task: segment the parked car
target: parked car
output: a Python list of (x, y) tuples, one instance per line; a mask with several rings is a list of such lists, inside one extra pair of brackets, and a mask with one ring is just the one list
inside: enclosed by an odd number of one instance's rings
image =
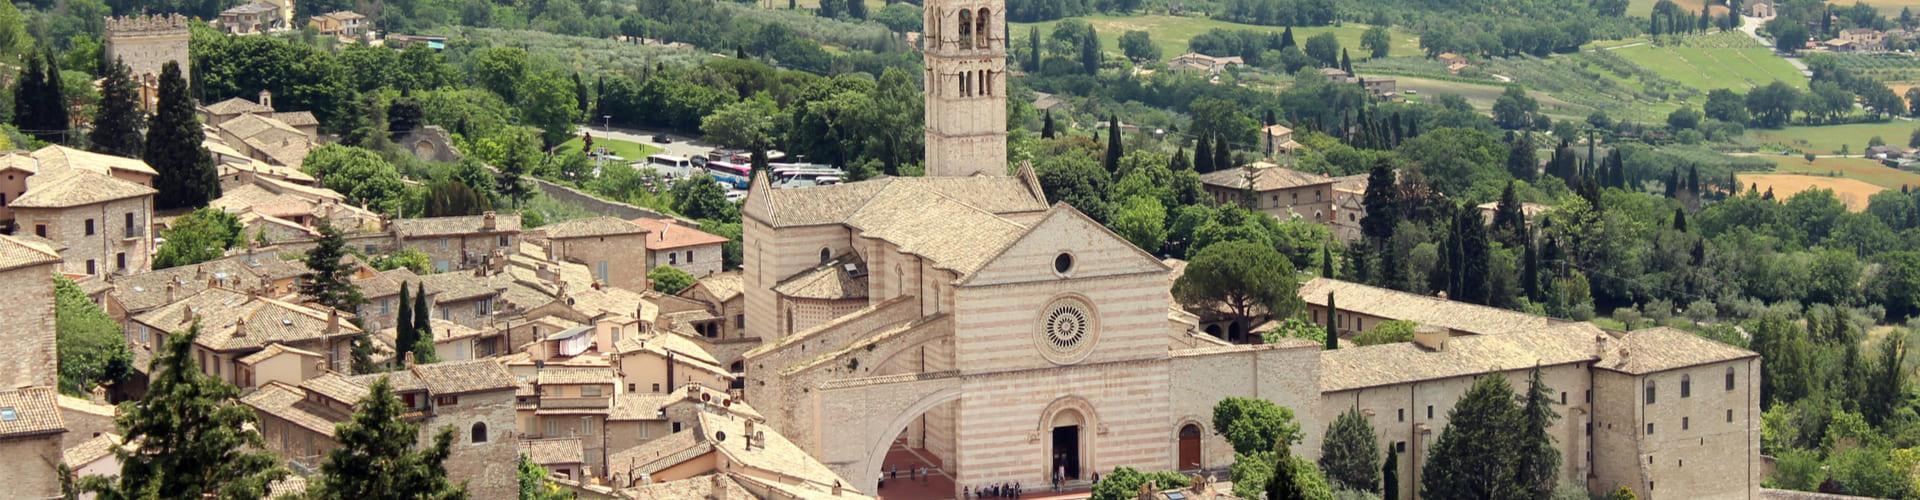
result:
[(652, 137), (652, 142), (660, 144), (667, 144), (672, 143), (672, 139), (664, 134), (657, 134)]

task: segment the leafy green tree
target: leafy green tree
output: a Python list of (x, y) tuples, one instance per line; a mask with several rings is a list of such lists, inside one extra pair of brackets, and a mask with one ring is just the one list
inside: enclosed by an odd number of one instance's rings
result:
[(467, 495), (464, 484), (456, 484), (447, 477), (445, 466), (454, 437), (452, 427), (444, 427), (435, 433), (430, 446), (419, 448), (419, 425), (402, 417), (408, 410), (394, 393), (387, 378), (383, 375), (371, 384), (366, 395), (356, 406), (350, 420), (336, 425), (334, 436), (338, 446), (328, 451), (317, 482), (307, 495), (319, 499), (350, 499), (383, 498), (403, 491), (407, 497), (430, 499), (465, 499)]
[(1515, 440), (1517, 457), (1514, 466), (1514, 484), (1520, 497), (1544, 500), (1551, 497), (1556, 487), (1559, 475), (1561, 454), (1555, 447), (1549, 428), (1559, 416), (1552, 408), (1551, 389), (1543, 382), (1540, 368), (1536, 366), (1530, 373), (1525, 402), (1518, 414), (1519, 434), (1511, 437)]
[(1529, 128), (1533, 123), (1533, 117), (1538, 111), (1538, 103), (1520, 87), (1516, 85), (1507, 87), (1501, 96), (1496, 100), (1492, 110), (1496, 123), (1502, 128), (1513, 130), (1523, 130)]
[(482, 87), (493, 92), (508, 102), (517, 102), (520, 84), (524, 81), (530, 65), (527, 52), (523, 48), (502, 46), (485, 48), (476, 51), (470, 56), (468, 72)]
[(1807, 29), (1796, 21), (1788, 18), (1780, 18), (1780, 22), (1768, 22), (1766, 28), (1774, 37), (1774, 49), (1780, 52), (1790, 54), (1797, 52), (1803, 48), (1810, 35)]
[(1274, 460), (1273, 473), (1264, 480), (1265, 487), (1264, 498), (1271, 500), (1331, 500), (1333, 492), (1326, 478), (1311, 462), (1283, 450), (1282, 452), (1267, 454), (1278, 457)]
[(1323, 439), (1319, 465), (1333, 483), (1342, 488), (1374, 492), (1379, 491), (1381, 465), (1375, 433), (1365, 416), (1356, 407), (1344, 412), (1329, 426)]
[(177, 63), (170, 60), (163, 66), (158, 88), (156, 110), (147, 132), (143, 159), (159, 173), (154, 186), (158, 191), (155, 201), (156, 209), (200, 208), (221, 195), (218, 177), (211, 155), (202, 145), (205, 138), (188, 85)]
[(95, 385), (110, 385), (125, 379), (132, 371), (134, 360), (117, 323), (109, 316), (69, 279), (59, 274), (54, 275), (56, 293), (55, 323), (60, 391), (65, 394), (86, 395)]
[(93, 128), (88, 137), (89, 150), (100, 153), (131, 158), (141, 158), (144, 139), (141, 130), (145, 125), (145, 115), (138, 108), (139, 90), (130, 73), (130, 69), (119, 59), (108, 65), (100, 85), (101, 98), (91, 124)]
[(1152, 42), (1148, 32), (1139, 30), (1132, 30), (1125, 33), (1119, 38), (1119, 44), (1124, 55), (1129, 59), (1137, 63), (1141, 63), (1159, 60), (1162, 56), (1160, 48)]
[(201, 331), (197, 323), (185, 331), (170, 335), (150, 367), (151, 379), (147, 393), (137, 403), (121, 405), (114, 423), (125, 439), (140, 446), (114, 450), (121, 467), (119, 478), (88, 476), (80, 480), (81, 489), (104, 498), (192, 498), (212, 495), (221, 498), (263, 498), (269, 483), (288, 475), (257, 431), (258, 424), (252, 409), (238, 403), (239, 389), (203, 372), (192, 357), (193, 343)]
[(1383, 26), (1376, 25), (1368, 28), (1362, 35), (1360, 43), (1362, 49), (1369, 52), (1370, 58), (1377, 59), (1388, 57), (1391, 47), (1391, 38), (1387, 29)]
[(1867, 383), (1867, 390), (1861, 393), (1861, 411), (1867, 421), (1877, 426), (1885, 426), (1895, 418), (1895, 413), (1906, 408), (1910, 401), (1905, 348), (1905, 337), (1895, 334), (1884, 337), (1880, 342), (1881, 356)]
[(1292, 263), (1271, 247), (1242, 241), (1227, 241), (1207, 246), (1192, 258), (1186, 270), (1173, 286), (1173, 296), (1189, 308), (1202, 309), (1225, 307), (1236, 320), (1250, 323), (1257, 313), (1265, 312), (1276, 317), (1286, 317), (1299, 310), (1298, 281)]
[(381, 213), (397, 215), (406, 202), (406, 187), (398, 170), (374, 151), (357, 147), (329, 144), (314, 149), (309, 152), (302, 166), (302, 170), (320, 179), (323, 186), (341, 193), (351, 202), (366, 205)]
[(1102, 476), (1100, 483), (1095, 484), (1091, 492), (1091, 498), (1098, 500), (1134, 500), (1142, 486), (1152, 483), (1154, 492), (1188, 487), (1191, 480), (1185, 475), (1175, 471), (1142, 472), (1130, 467), (1122, 466), (1116, 468), (1110, 473)]
[(519, 488), (518, 500), (569, 500), (574, 497), (570, 492), (561, 488), (552, 481), (548, 479), (549, 473), (544, 467), (534, 462), (527, 455), (523, 454), (518, 457), (517, 475)]
[(1409, 321), (1401, 320), (1390, 320), (1378, 324), (1360, 334), (1355, 336), (1352, 340), (1354, 344), (1362, 346), (1412, 341), (1415, 328), (1417, 324)]
[(439, 217), (480, 215), (493, 209), (490, 201), (487, 197), (466, 184), (455, 179), (449, 179), (433, 183), (428, 189), (424, 210), (424, 217)]
[(1794, 110), (1800, 109), (1801, 92), (1793, 86), (1780, 81), (1776, 81), (1767, 85), (1752, 89), (1745, 97), (1745, 102), (1748, 113), (1752, 118), (1753, 125), (1762, 128), (1780, 128), (1788, 123)]
[(1110, 218), (1105, 198), (1111, 184), (1111, 174), (1088, 156), (1070, 154), (1052, 156), (1042, 159), (1034, 165), (1035, 172), (1050, 203), (1065, 202), (1096, 220), (1104, 222)]
[(432, 273), (432, 263), (429, 256), (417, 248), (403, 248), (374, 258), (371, 263), (377, 270), (384, 271), (405, 268), (416, 274), (422, 275)]
[(1498, 242), (1510, 248), (1522, 246), (1530, 234), (1527, 228), (1525, 215), (1521, 204), (1517, 197), (1513, 182), (1509, 181), (1506, 185), (1497, 204), (1492, 223), (1493, 239)]
[(196, 264), (220, 258), (226, 250), (241, 245), (246, 235), (237, 217), (220, 209), (208, 207), (198, 209), (177, 219), (162, 234), (164, 241), (154, 256), (153, 269), (161, 269)]
[(1296, 315), (1279, 322), (1274, 328), (1261, 332), (1262, 343), (1269, 344), (1279, 344), (1283, 338), (1292, 338), (1310, 341), (1323, 344), (1327, 342), (1327, 329), (1308, 320), (1301, 316)]
[(752, 98), (725, 105), (702, 119), (701, 128), (706, 140), (727, 146), (752, 150), (760, 150), (772, 147), (775, 132), (781, 120), (779, 106), (770, 98), (762, 94)]
[(321, 235), (314, 247), (307, 252), (304, 261), (310, 271), (302, 276), (300, 285), (301, 295), (327, 307), (342, 311), (352, 311), (365, 302), (357, 287), (350, 281), (352, 270), (341, 261), (347, 255), (344, 235), (323, 219), (316, 229)]
[(1147, 196), (1133, 196), (1126, 199), (1112, 217), (1111, 228), (1136, 246), (1150, 253), (1158, 253), (1167, 240), (1166, 209), (1156, 198)]
[(526, 179), (538, 162), (540, 148), (536, 136), (523, 129), (513, 129), (482, 139), (476, 148), (478, 156), (496, 169), (494, 184), (499, 195), (516, 206), (532, 195), (533, 189)]
[(738, 218), (736, 207), (725, 198), (725, 190), (715, 181), (703, 174), (697, 174), (675, 183), (671, 189), (674, 211), (685, 217), (696, 219), (734, 220)]
[(1745, 102), (1741, 96), (1728, 89), (1715, 89), (1708, 92), (1707, 101), (1703, 108), (1703, 113), (1706, 118), (1737, 124), (1744, 124), (1748, 122), (1749, 114)]
[(1298, 443), (1302, 437), (1299, 425), (1295, 422), (1292, 410), (1263, 399), (1238, 397), (1227, 397), (1216, 404), (1213, 411), (1212, 422), (1215, 432), (1224, 437), (1238, 454), (1252, 454), (1277, 450)]
[(1521, 450), (1514, 448), (1513, 431), (1516, 427), (1519, 410), (1514, 403), (1514, 393), (1502, 375), (1480, 376), (1449, 412), (1447, 425), (1429, 452), (1429, 457), (1421, 472), (1421, 495), (1430, 498), (1507, 498), (1518, 493), (1513, 483), (1515, 463)]
[(1320, 66), (1337, 66), (1341, 50), (1337, 39), (1332, 32), (1324, 32), (1307, 38), (1303, 50), (1307, 55), (1315, 60)]
[(565, 77), (557, 71), (535, 72), (520, 84), (520, 98), (517, 107), (526, 123), (539, 129), (543, 149), (549, 149), (567, 140), (573, 133), (573, 127), (579, 115), (576, 98)]
[(680, 269), (665, 265), (661, 265), (648, 272), (648, 279), (652, 284), (655, 291), (668, 295), (677, 294), (682, 290), (695, 284), (697, 280), (691, 275)]

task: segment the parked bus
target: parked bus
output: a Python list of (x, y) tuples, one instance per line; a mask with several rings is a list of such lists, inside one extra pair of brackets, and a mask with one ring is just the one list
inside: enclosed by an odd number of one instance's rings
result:
[(694, 165), (687, 157), (663, 154), (656, 154), (648, 157), (644, 164), (644, 168), (650, 169), (669, 179), (687, 176), (693, 171)]
[(709, 161), (701, 168), (717, 181), (737, 189), (748, 189), (751, 183), (751, 172), (750, 167), (730, 162), (716, 161)]
[(840, 169), (822, 165), (798, 164), (791, 164), (774, 168), (771, 180), (774, 185), (780, 187), (790, 187), (837, 184), (845, 178), (846, 173)]

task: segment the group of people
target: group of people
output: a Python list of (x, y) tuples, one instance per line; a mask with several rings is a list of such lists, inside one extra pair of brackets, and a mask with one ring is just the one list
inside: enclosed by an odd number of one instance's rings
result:
[[(916, 465), (908, 468), (910, 480), (917, 480), (925, 483), (931, 472), (927, 466)], [(889, 465), (887, 471), (879, 479), (878, 487), (884, 488), (887, 481), (891, 479), (897, 479), (899, 470), (898, 465)]]
[(1019, 498), (1022, 494), (1022, 488), (1019, 482), (992, 484), (976, 488), (963, 487), (963, 498)]

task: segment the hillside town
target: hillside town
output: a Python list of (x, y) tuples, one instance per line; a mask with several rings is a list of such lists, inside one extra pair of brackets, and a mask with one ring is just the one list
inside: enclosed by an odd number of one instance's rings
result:
[(1528, 499), (1535, 500), (1920, 498), (1920, 399), (1909, 344), (1920, 336), (1920, 19), (1896, 2), (1835, 5), (1814, 0), (1612, 0), (1432, 5), (1404, 0), (702, 2), (695, 0), (34, 0), (0, 8), (0, 215), (0, 498), (623, 499)]

